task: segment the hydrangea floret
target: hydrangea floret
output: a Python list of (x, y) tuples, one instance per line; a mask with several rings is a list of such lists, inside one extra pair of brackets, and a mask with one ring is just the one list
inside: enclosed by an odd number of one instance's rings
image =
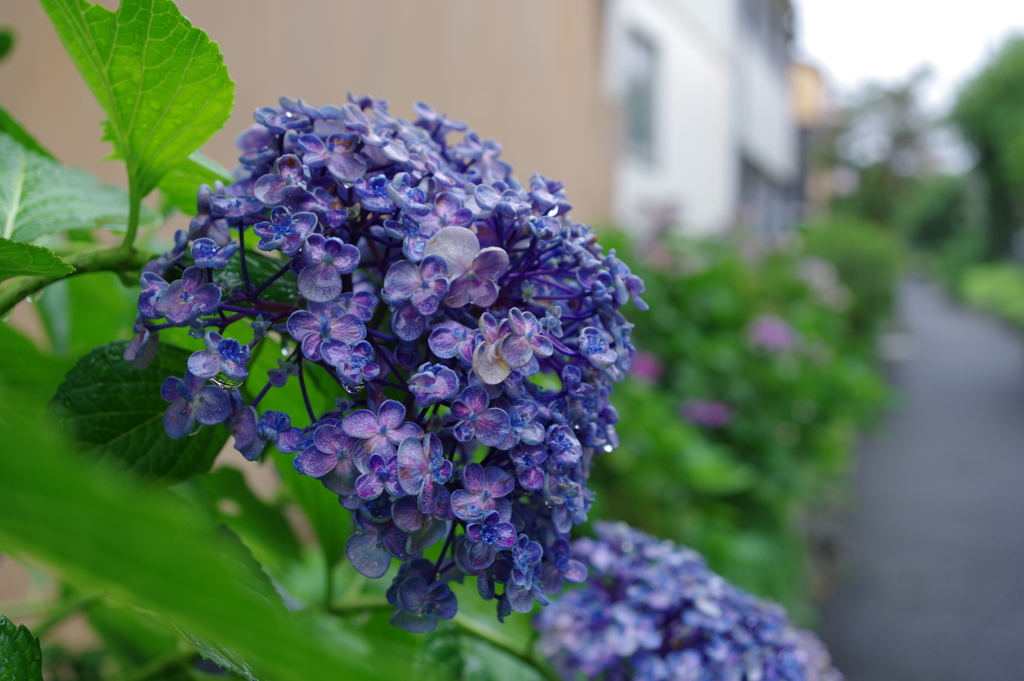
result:
[[(182, 327), (205, 344), (192, 355), (185, 378), (170, 377), (161, 393), (170, 403), (165, 421), (169, 437), (186, 437), (198, 427), (226, 424), (245, 458), (257, 460), (269, 445), (294, 455), (297, 472), (316, 478), (353, 513), (354, 527), (345, 552), (356, 570), (370, 578), (382, 577), (395, 559), (402, 564), (388, 597), (396, 609), (392, 622), (411, 631), (427, 631), (458, 609), (449, 582), (475, 576), (482, 596), (497, 600), (498, 617), (543, 603), (566, 582), (581, 582), (586, 572), (566, 551), (571, 527), (586, 521), (593, 496), (586, 483), (594, 457), (617, 447), (616, 414), (609, 401), (613, 383), (626, 376), (634, 349), (621, 307), (631, 301), (643, 310), (643, 284), (614, 253), (601, 248), (591, 227), (573, 220), (562, 184), (538, 174), (523, 186), (500, 157), (501, 147), (421, 103), (412, 122), (392, 116), (385, 101), (353, 96), (346, 105), (315, 107), (289, 99), (255, 111), (256, 123), (236, 139), (241, 153), (233, 184), (199, 188), (196, 217), (171, 250), (144, 268), (135, 332), (125, 357), (139, 368), (152, 359), (162, 328)], [(306, 409), (295, 413), (259, 410), (269, 391), (299, 385)], [(341, 399), (331, 412), (315, 413), (307, 390), (312, 375)], [(259, 343), (281, 342), (279, 366), (266, 371), (253, 369)]]
[[(567, 591), (536, 616), (534, 623), (541, 634), (540, 647), (566, 680), (580, 678), (609, 680), (700, 681), (714, 679), (798, 681), (842, 681), (842, 675), (833, 668), (826, 647), (811, 633), (793, 626), (780, 606), (757, 599), (710, 571), (700, 554), (668, 541), (661, 541), (620, 523), (599, 523), (595, 526), (597, 539), (582, 538), (573, 543), (569, 558), (563, 546), (561, 556), (567, 567), (564, 577), (585, 566), (587, 573), (583, 587)], [(549, 564), (558, 567), (559, 558)]]

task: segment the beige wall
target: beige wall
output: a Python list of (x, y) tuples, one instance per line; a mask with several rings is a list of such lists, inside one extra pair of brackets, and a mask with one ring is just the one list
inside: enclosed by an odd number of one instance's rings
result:
[[(601, 39), (601, 2), (597, 0), (253, 0), (177, 0), (180, 10), (219, 43), (236, 84), (235, 116), (206, 147), (207, 153), (228, 167), (235, 165), (234, 135), (251, 123), (253, 108), (274, 104), (279, 95), (300, 96), (315, 105), (344, 103), (348, 89), (390, 100), (393, 114), (411, 118), (411, 103), (421, 99), (486, 136), (499, 140), (521, 181), (536, 171), (564, 181), (578, 219), (599, 223), (607, 218), (615, 146), (611, 111), (600, 93)], [(17, 30), (15, 52), (0, 64), (0, 102), (63, 161), (95, 170), (106, 180), (123, 184), (121, 167), (114, 163), (99, 163), (110, 147), (99, 141), (102, 116), (35, 0), (0, 0), (0, 24)]]
[(798, 62), (793, 62), (790, 66), (789, 72), (793, 109), (797, 124), (801, 127), (816, 127), (824, 124), (827, 114), (827, 106), (825, 85), (820, 71), (812, 65)]

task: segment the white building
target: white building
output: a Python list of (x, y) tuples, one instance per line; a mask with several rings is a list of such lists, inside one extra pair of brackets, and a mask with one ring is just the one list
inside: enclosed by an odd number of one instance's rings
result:
[(622, 151), (614, 175), (611, 218), (642, 235), (674, 223), (695, 235), (720, 232), (740, 221), (769, 236), (783, 229), (796, 218), (792, 193), (799, 174), (798, 142), (788, 82), (789, 52), (793, 11), (789, 0), (608, 0), (605, 7), (605, 89), (621, 113)]

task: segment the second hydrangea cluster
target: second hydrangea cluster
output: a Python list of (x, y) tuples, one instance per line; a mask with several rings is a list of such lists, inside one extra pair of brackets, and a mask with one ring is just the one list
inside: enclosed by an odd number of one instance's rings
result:
[[(603, 252), (591, 227), (573, 221), (562, 184), (537, 174), (521, 185), (500, 155), (501, 147), (420, 103), (413, 123), (391, 116), (384, 101), (350, 97), (350, 104), (318, 107), (287, 99), (255, 113), (256, 124), (237, 138), (242, 153), (234, 184), (200, 189), (197, 215), (173, 249), (144, 268), (135, 337), (125, 357), (139, 367), (153, 357), (160, 329), (184, 326), (205, 345), (191, 356), (185, 376), (168, 378), (160, 392), (170, 403), (163, 421), (170, 438), (185, 438), (198, 427), (226, 423), (245, 458), (257, 459), (268, 444), (294, 454), (298, 472), (317, 478), (354, 513), (356, 527), (345, 550), (355, 568), (369, 578), (383, 577), (394, 558), (404, 563), (388, 597), (397, 609), (391, 621), (411, 631), (427, 631), (458, 608), (447, 582), (475, 575), (483, 598), (497, 598), (499, 615), (528, 611), (567, 581), (581, 582), (587, 572), (568, 556), (568, 532), (586, 519), (592, 496), (585, 482), (594, 456), (618, 446), (609, 394), (630, 365), (630, 326), (618, 310), (631, 300), (643, 309), (643, 283), (611, 252)], [(271, 331), (283, 338), (287, 358), (265, 376), (250, 375), (250, 355)], [(306, 414), (259, 410), (265, 394), (295, 379), (306, 400)], [(338, 408), (315, 414), (305, 388), (313, 364), (336, 385)], [(440, 542), (440, 557), (427, 561), (423, 551)], [(246, 322), (252, 328), (251, 341), (235, 337)], [(238, 388), (252, 381), (248, 404)]]
[(573, 543), (571, 556), (591, 572), (583, 587), (567, 592), (537, 616), (535, 624), (541, 633), (540, 646), (566, 679), (586, 679), (668, 681), (842, 681), (842, 675), (832, 667), (827, 650), (813, 634), (790, 625), (782, 608), (756, 599), (709, 570), (700, 554), (666, 541), (661, 541), (620, 523), (597, 523), (597, 539), (583, 538)]

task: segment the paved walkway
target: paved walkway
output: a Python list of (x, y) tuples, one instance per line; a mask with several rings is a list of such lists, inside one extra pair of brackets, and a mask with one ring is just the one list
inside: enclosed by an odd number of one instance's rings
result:
[(844, 561), (835, 596), (822, 608), (821, 634), (848, 681), (1018, 681), (1024, 678), (1024, 338), (983, 315), (952, 304), (938, 288), (919, 282), (906, 282), (901, 291), (901, 315), (911, 333), (908, 356), (892, 369), (900, 402), (877, 434), (862, 444), (854, 477), (856, 507), (845, 523)]

